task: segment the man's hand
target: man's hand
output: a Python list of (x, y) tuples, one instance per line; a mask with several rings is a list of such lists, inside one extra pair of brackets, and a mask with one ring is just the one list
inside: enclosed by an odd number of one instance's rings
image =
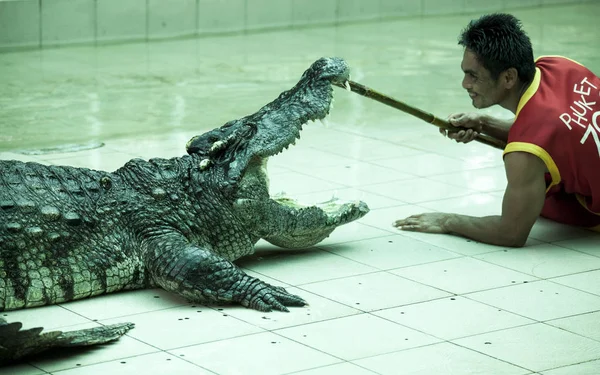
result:
[(441, 134), (455, 140), (456, 142), (463, 143), (468, 143), (475, 139), (482, 129), (483, 125), (483, 116), (473, 113), (459, 113), (457, 114), (453, 114), (448, 117), (448, 122), (453, 126), (466, 128), (457, 132), (449, 132), (444, 129), (440, 129)]
[(451, 214), (443, 213), (422, 213), (424, 214), (413, 215), (407, 218), (395, 221), (392, 225), (395, 227), (403, 230), (432, 233), (440, 233), (445, 234), (450, 232), (446, 228), (446, 223)]

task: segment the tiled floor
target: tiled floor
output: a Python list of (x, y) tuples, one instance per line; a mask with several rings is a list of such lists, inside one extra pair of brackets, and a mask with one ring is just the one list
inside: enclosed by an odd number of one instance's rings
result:
[[(263, 313), (237, 306), (198, 306), (160, 290), (133, 291), (48, 307), (1, 313), (8, 321), (23, 321), (25, 326), (68, 330), (124, 321), (134, 322), (137, 326), (116, 343), (59, 357), (43, 356), (17, 366), (0, 369), (0, 374), (247, 374), (350, 375), (389, 374), (600, 375), (600, 235), (539, 219), (525, 248), (506, 249), (450, 236), (400, 232), (390, 226), (393, 220), (418, 212), (450, 211), (476, 215), (498, 214), (505, 182), (500, 151), (478, 144), (458, 145), (439, 136), (436, 129), (395, 110), (340, 90), (327, 126), (316, 124), (306, 128), (298, 145), (270, 160), (271, 193), (283, 192), (305, 201), (323, 201), (334, 195), (344, 199), (362, 199), (370, 205), (372, 211), (359, 221), (340, 228), (315, 248), (299, 251), (282, 251), (262, 241), (257, 244), (257, 254), (238, 262), (248, 273), (304, 297), (311, 305), (284, 313)], [(460, 89), (460, 50), (456, 45), (456, 34), (472, 16), (397, 20), (384, 23), (138, 45), (72, 48), (0, 55), (0, 73), (5, 84), (0, 89), (0, 158), (114, 170), (133, 157), (169, 157), (181, 155), (189, 137), (256, 110), (293, 84), (308, 65), (322, 55), (338, 55), (348, 59), (355, 80), (445, 117), (450, 111), (471, 111), (466, 94)], [(600, 73), (599, 26), (600, 3), (515, 11), (523, 20), (539, 54), (567, 54)], [(20, 151), (91, 141), (104, 142), (101, 148), (74, 152), (25, 154)], [(503, 117), (507, 114), (495, 108), (488, 111)]]

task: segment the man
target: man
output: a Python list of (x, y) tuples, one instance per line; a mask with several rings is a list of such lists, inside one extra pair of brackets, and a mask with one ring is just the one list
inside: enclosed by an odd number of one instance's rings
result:
[(508, 14), (490, 14), (470, 22), (460, 35), (459, 44), (465, 47), (461, 65), (464, 75), (462, 85), (467, 91), (475, 108), (486, 108), (496, 104), (515, 113), (514, 121), (504, 121), (477, 114), (461, 114), (450, 116), (449, 123), (466, 129), (447, 136), (459, 142), (471, 142), (480, 132), (508, 142), (503, 154), (507, 179), (507, 185), (503, 199), (501, 216), (476, 217), (447, 213), (427, 213), (396, 221), (393, 225), (399, 229), (435, 233), (452, 233), (495, 245), (519, 247), (524, 245), (536, 220), (540, 215), (558, 222), (600, 230), (600, 79), (584, 66), (567, 58), (557, 56), (534, 59), (530, 40), (521, 27), (520, 21)]

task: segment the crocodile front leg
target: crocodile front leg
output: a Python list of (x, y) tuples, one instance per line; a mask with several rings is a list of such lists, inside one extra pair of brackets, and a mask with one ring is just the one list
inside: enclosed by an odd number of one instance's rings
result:
[(275, 310), (288, 312), (287, 306), (303, 306), (307, 304), (301, 297), (288, 293), (284, 288), (271, 285), (248, 275), (231, 262), (215, 253), (207, 247), (201, 247), (190, 243), (182, 236), (176, 233), (171, 233), (158, 236), (148, 241), (147, 246), (146, 263), (154, 281), (165, 290), (178, 294), (194, 302), (239, 303), (244, 306), (265, 312)]
[(285, 248), (305, 248), (315, 245), (327, 237), (338, 227), (363, 217), (369, 212), (368, 206), (363, 201), (347, 202), (341, 202), (336, 199), (310, 206), (304, 206), (289, 198), (281, 198), (272, 200), (238, 199), (234, 206), (236, 213), (256, 235), (277, 246)]

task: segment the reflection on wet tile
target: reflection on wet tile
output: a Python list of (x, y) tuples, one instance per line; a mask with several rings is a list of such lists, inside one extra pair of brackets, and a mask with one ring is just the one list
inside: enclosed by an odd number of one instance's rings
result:
[(600, 350), (600, 343), (559, 329), (542, 324), (534, 324), (470, 337), (452, 341), (457, 344), (498, 359), (533, 371), (543, 371), (570, 364), (588, 361), (597, 358), (597, 354)]
[[(379, 272), (362, 275), (301, 285), (301, 288), (311, 292), (356, 308), (365, 311), (373, 311), (403, 305), (442, 298), (450, 295), (450, 293), (411, 281), (386, 272)], [(349, 289), (353, 293), (348, 293)]]
[(167, 353), (161, 352), (136, 356), (113, 361), (109, 361), (89, 366), (59, 372), (64, 375), (101, 375), (109, 373), (112, 375), (125, 375), (142, 372), (147, 375), (157, 375), (162, 374), (183, 375), (189, 374), (202, 375), (212, 375), (213, 373), (206, 370), (197, 365), (191, 364), (182, 358), (178, 358)]
[(461, 297), (447, 297), (428, 302), (415, 304), (378, 311), (373, 314), (419, 330), (445, 340), (450, 340), (503, 329), (534, 323), (535, 321), (504, 311), (500, 309)]
[[(438, 339), (369, 314), (361, 314), (318, 323), (309, 324), (302, 326), (283, 329), (274, 331), (278, 334), (296, 341), (308, 346), (346, 360), (352, 360), (435, 343)], [(355, 337), (361, 337), (360, 345), (356, 345)]]
[(594, 295), (546, 281), (536, 281), (538, 282), (520, 283), (507, 287), (470, 294), (468, 298), (481, 302), (539, 321), (543, 321), (596, 311), (600, 309), (600, 296)]
[[(185, 359), (217, 374), (238, 374), (243, 367), (243, 372), (254, 374), (274, 375), (294, 372), (341, 362), (339, 359), (271, 332), (242, 336), (233, 339), (217, 341), (205, 344), (172, 350), (172, 354)], [(264, 358), (268, 358), (266, 364)], [(230, 358), (235, 358), (234, 362)]]
[(509, 375), (522, 375), (526, 374), (523, 369), (489, 356), (449, 343), (442, 343), (391, 353), (355, 361), (355, 363), (384, 375), (407, 374), (423, 375), (432, 374), (459, 375), (471, 373), (475, 369), (482, 374)]
[(535, 276), (542, 278), (547, 278), (560, 276), (598, 269), (600, 269), (600, 258), (578, 252), (549, 244), (542, 244), (520, 249), (513, 249), (477, 256), (477, 258), (488, 262)]
[(537, 279), (532, 276), (497, 266), (468, 257), (463, 257), (443, 261), (409, 267), (401, 268), (391, 271), (396, 274), (428, 285), (433, 285), (440, 289), (457, 294), (461, 294), (500, 287), (535, 280)]

